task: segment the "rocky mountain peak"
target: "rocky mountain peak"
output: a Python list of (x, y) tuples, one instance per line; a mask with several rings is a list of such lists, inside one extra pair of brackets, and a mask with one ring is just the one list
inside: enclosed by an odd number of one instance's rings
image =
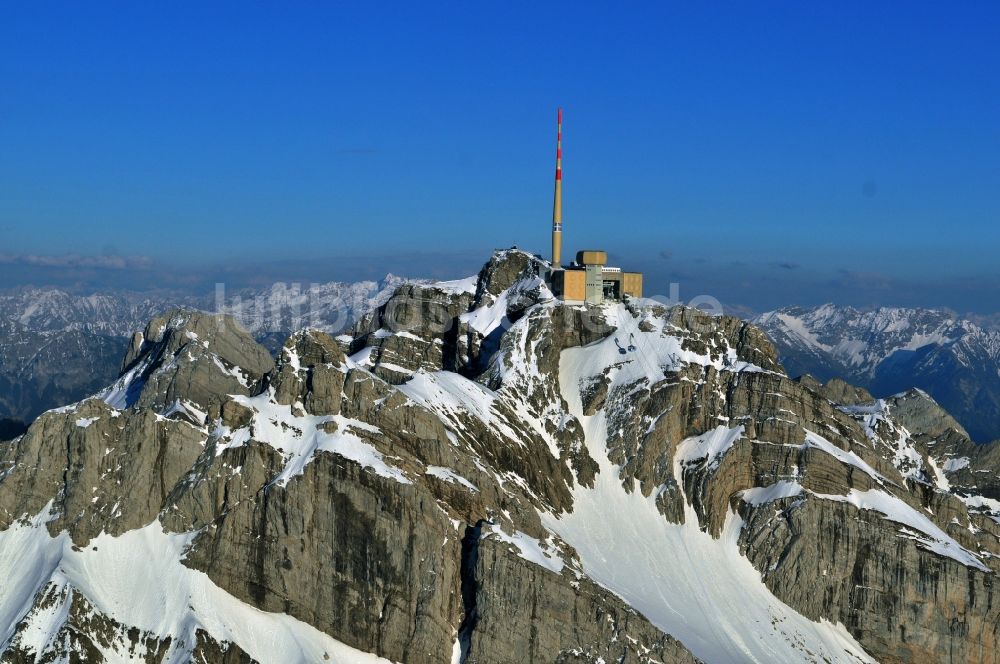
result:
[(746, 322), (646, 300), (579, 307), (554, 300), (540, 277), (538, 258), (513, 250), (496, 254), (478, 276), (454, 282), (403, 283), (346, 335), (304, 329), (287, 337), (275, 361), (230, 319), (176, 310), (156, 319), (133, 342), (122, 378), (97, 398), (44, 414), (17, 442), (0, 444), (0, 561), (9, 584), (0, 596), (4, 656), (19, 661), (54, 660), (84, 651), (92, 661), (116, 661), (138, 652), (145, 661), (415, 662), (744, 662), (993, 661), (997, 646), (1000, 600), (991, 597), (1000, 554), (1000, 486), (995, 458), (934, 415), (920, 394), (870, 401), (849, 386), (788, 378), (762, 330)]
[(275, 367), (271, 355), (229, 316), (208, 314), (200, 311), (176, 309), (152, 319), (143, 332), (134, 334), (123, 362), (122, 374), (116, 383), (102, 393), (100, 397), (116, 408), (138, 406), (163, 410), (188, 404), (207, 413), (215, 413), (223, 395), (237, 393), (250, 395), (259, 391), (263, 378)]
[(522, 250), (511, 248), (511, 249), (495, 251), (491, 258), (483, 267), (478, 276), (476, 292), (476, 305), (489, 304), (484, 301), (484, 295), (488, 294), (497, 297), (517, 283), (531, 278), (540, 276), (549, 266), (547, 262), (537, 256)]
[(286, 365), (312, 367), (318, 365), (332, 365), (338, 367), (342, 366), (346, 360), (342, 346), (332, 337), (323, 331), (312, 329), (306, 329), (294, 333), (284, 344), (279, 355), (280, 366)]
[(943, 408), (925, 391), (915, 388), (886, 399), (886, 403), (891, 407), (896, 419), (911, 432), (924, 434), (937, 439), (949, 432), (955, 432), (969, 439), (969, 433)]

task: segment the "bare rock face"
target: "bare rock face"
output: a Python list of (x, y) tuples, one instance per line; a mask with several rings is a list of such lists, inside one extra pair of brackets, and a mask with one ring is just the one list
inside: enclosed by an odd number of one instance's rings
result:
[[(474, 573), (467, 591), (474, 610), (473, 622), (465, 623), (469, 630), (465, 654), (468, 663), (515, 664), (522, 662), (612, 662), (637, 663), (667, 662), (679, 664), (698, 662), (679, 642), (656, 629), (644, 618), (620, 600), (589, 581), (569, 582), (565, 577), (509, 554), (506, 547), (495, 538), (479, 539), (473, 555)], [(510, 647), (512, 642), (518, 644), (517, 650)], [(480, 536), (474, 529), (469, 534)]]
[(504, 333), (528, 308), (552, 297), (541, 276), (545, 268), (541, 260), (523, 251), (513, 249), (499, 252), (485, 265), (476, 279), (434, 284), (404, 284), (384, 304), (355, 324), (350, 351), (375, 374), (392, 383), (405, 382), (417, 370), (448, 370), (471, 376), (478, 374), (488, 364)]
[(267, 351), (259, 345), (229, 316), (207, 314), (195, 311), (175, 310), (151, 321), (142, 335), (134, 335), (123, 363), (123, 376), (105, 396), (110, 403), (119, 407), (137, 406), (162, 410), (184, 400), (214, 414), (224, 395), (233, 393), (250, 394), (258, 391), (264, 376), (273, 369), (274, 363)]
[[(405, 284), (346, 338), (306, 329), (289, 336), (274, 360), (229, 319), (178, 311), (157, 318), (130, 344), (119, 381), (92, 399), (41, 416), (22, 437), (0, 444), (0, 564), (6, 576), (0, 598), (0, 661), (292, 662), (363, 661), (369, 654), (404, 663), (620, 662), (775, 661), (992, 662), (997, 657), (998, 602), (992, 593), (1000, 547), (1000, 483), (996, 448), (975, 446), (951, 417), (920, 392), (877, 401), (846, 384), (789, 379), (763, 333), (743, 321), (642, 301), (586, 307), (556, 303), (539, 276), (545, 266), (529, 253), (498, 252), (475, 279), (437, 284)], [(593, 533), (619, 524), (642, 534), (618, 549), (614, 537), (596, 546)], [(747, 625), (738, 604), (740, 596), (766, 602), (766, 621)], [(628, 506), (574, 530), (565, 524), (599, 510), (605, 500)], [(674, 564), (697, 573), (723, 600), (675, 577)], [(713, 585), (715, 573), (748, 584), (727, 594)], [(421, 323), (394, 329), (396, 312)], [(635, 569), (655, 569), (635, 582)]]
[[(211, 530), (197, 540), (185, 563), (206, 573), (216, 584), (244, 602), (265, 611), (288, 614), (323, 631), (360, 650), (377, 653), (394, 661), (447, 661), (454, 639), (454, 627), (461, 613), (459, 564), (461, 559), (460, 535), (428, 489), (375, 477), (333, 455), (325, 453), (310, 464), (303, 475), (283, 488), (267, 488), (267, 476), (229, 478), (223, 491), (242, 497), (248, 492), (247, 483), (257, 491), (239, 502), (222, 506), (222, 513), (213, 519)], [(255, 467), (256, 458), (229, 454), (222, 463), (241, 463), (244, 470)], [(177, 502), (181, 512), (211, 488)]]
[(204, 432), (186, 422), (164, 418), (149, 410), (140, 410), (126, 417), (97, 399), (84, 402), (73, 412), (49, 412), (39, 418), (17, 444), (0, 448), (0, 463), (5, 472), (0, 499), (0, 527), (6, 528), (23, 515), (35, 515), (47, 509), (56, 516), (48, 523), (49, 533), (68, 531), (75, 542), (82, 544), (103, 531), (116, 535), (143, 526), (155, 519), (169, 491), (188, 471), (203, 452)]
[[(923, 391), (914, 389), (886, 400), (887, 404), (891, 407), (896, 420), (910, 431), (935, 438), (954, 432), (966, 438), (970, 438), (967, 431), (948, 413)], [(989, 449), (988, 445), (982, 449)]]
[(398, 289), (387, 303), (361, 320), (355, 327), (355, 339), (351, 347), (352, 353), (366, 352), (366, 362), (375, 374), (392, 383), (404, 382), (417, 369), (434, 370), (444, 368), (455, 369), (461, 327), (459, 317), (468, 310), (472, 302), (472, 294), (460, 288), (454, 291), (431, 285), (407, 284)]
[(540, 271), (544, 266), (543, 262), (535, 256), (516, 249), (496, 252), (483, 267), (478, 275), (475, 292), (477, 306), (488, 306), (512, 288), (529, 275), (538, 276)]
[[(815, 618), (836, 615), (881, 662), (965, 661), (994, 662), (997, 648), (995, 629), (996, 613), (992, 574), (962, 566), (928, 552), (921, 545), (900, 546), (898, 530), (886, 527), (883, 516), (868, 509), (850, 513), (830, 502), (807, 500), (794, 508), (795, 499), (789, 498), (771, 506), (770, 513), (758, 509), (750, 514), (744, 544), (747, 554), (764, 573), (768, 584), (780, 598)], [(958, 651), (957, 656), (943, 655), (944, 650)], [(818, 531), (825, 536), (809, 536)], [(803, 583), (803, 578), (817, 581)]]
[(832, 378), (824, 384), (807, 374), (795, 378), (797, 382), (801, 383), (813, 391), (820, 394), (832, 402), (844, 406), (853, 406), (872, 403), (876, 400), (868, 391), (863, 388), (852, 385), (839, 378)]
[(333, 415), (339, 413), (343, 392), (346, 357), (337, 342), (325, 333), (313, 330), (305, 330), (292, 335), (280, 351), (280, 366), (269, 379), (278, 403), (284, 405), (301, 404), (308, 412), (319, 415)]

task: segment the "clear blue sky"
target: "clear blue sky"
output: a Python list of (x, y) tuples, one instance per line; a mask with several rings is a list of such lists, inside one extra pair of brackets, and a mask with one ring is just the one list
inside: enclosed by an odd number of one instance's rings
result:
[[(565, 224), (567, 248), (602, 246), (649, 271), (657, 283), (676, 278), (753, 306), (766, 306), (760, 285), (779, 280), (786, 303), (833, 299), (820, 288), (861, 278), (890, 304), (921, 284), (966, 284), (966, 300), (996, 280), (1000, 208), (1000, 3), (654, 3), (648, 5), (503, 3), (319, 3), (281, 10), (276, 3), (121, 3), (8, 3), (0, 12), (0, 248), (8, 264), (26, 255), (141, 256), (169, 266), (365, 256), (392, 269), (404, 256), (434, 254), (434, 270), (465, 269), (492, 248), (513, 245), (548, 251), (555, 107), (565, 106)], [(999, 294), (977, 308), (1000, 310)], [(924, 304), (950, 305), (946, 291)], [(744, 295), (725, 290), (743, 279)]]

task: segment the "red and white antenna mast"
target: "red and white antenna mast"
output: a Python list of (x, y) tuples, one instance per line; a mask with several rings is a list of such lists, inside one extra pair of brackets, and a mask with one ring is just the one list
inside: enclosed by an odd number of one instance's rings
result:
[(554, 196), (552, 238), (552, 262), (553, 268), (558, 269), (561, 261), (562, 231), (562, 154), (561, 147), (562, 125), (562, 110), (560, 107), (557, 112), (557, 139), (556, 162)]

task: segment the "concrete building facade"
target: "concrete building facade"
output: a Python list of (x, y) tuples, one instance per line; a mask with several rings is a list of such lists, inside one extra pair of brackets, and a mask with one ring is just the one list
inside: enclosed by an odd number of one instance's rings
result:
[(598, 304), (608, 300), (620, 301), (626, 297), (642, 297), (643, 285), (643, 274), (636, 272), (626, 272), (617, 267), (606, 266), (606, 253), (602, 251), (580, 251), (572, 264), (553, 270), (551, 284), (554, 294), (561, 299), (566, 301)]

